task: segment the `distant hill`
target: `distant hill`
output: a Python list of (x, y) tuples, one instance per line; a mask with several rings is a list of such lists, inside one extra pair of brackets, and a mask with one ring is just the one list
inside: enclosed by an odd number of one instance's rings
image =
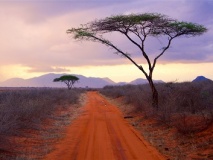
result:
[[(138, 79), (131, 81), (130, 84), (136, 85), (141, 84), (145, 84), (149, 82), (145, 79), (139, 78)], [(153, 80), (154, 83), (165, 83), (161, 80)]]
[(125, 82), (119, 82), (115, 84), (119, 86), (127, 85), (129, 83)]
[(213, 82), (213, 81), (203, 76), (199, 76), (195, 78), (192, 82)]
[[(53, 82), (53, 78), (54, 79), (66, 74), (59, 74), (49, 73), (51, 74), (46, 74), (41, 76), (28, 79), (17, 78), (13, 78), (0, 83), (0, 86), (3, 87), (66, 87), (66, 85), (64, 83), (60, 82)], [(86, 88), (84, 87), (97, 88), (101, 88), (107, 85), (112, 85), (117, 84), (108, 78), (103, 78), (87, 77), (80, 75), (73, 74), (76, 76), (81, 80), (73, 86), (78, 87)]]
[(115, 82), (108, 78), (101, 78), (104, 80), (110, 83), (114, 84)]
[[(50, 73), (41, 76), (27, 79), (17, 78), (13, 78), (0, 83), (0, 87), (66, 87), (66, 85), (64, 83), (60, 82), (53, 82), (53, 78), (54, 79), (67, 74), (58, 74)], [(87, 88), (85, 87), (94, 88), (101, 88), (107, 85), (120, 85), (133, 84), (133, 85), (149, 83), (148, 82), (146, 79), (139, 78), (128, 83), (129, 82), (120, 82), (116, 83), (110, 79), (108, 78), (88, 77), (86, 77), (82, 75), (72, 74), (73, 75), (77, 76), (80, 80), (73, 86), (76, 87)], [(155, 83), (164, 83), (163, 81), (159, 80), (154, 80)]]

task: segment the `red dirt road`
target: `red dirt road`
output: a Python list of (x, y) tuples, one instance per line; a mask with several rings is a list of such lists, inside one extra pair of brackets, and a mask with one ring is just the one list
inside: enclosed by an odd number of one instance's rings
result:
[(96, 92), (88, 92), (87, 95), (88, 97), (87, 102), (83, 108), (82, 113), (79, 118), (74, 121), (67, 129), (65, 138), (56, 145), (56, 149), (48, 155), (45, 159), (50, 160), (161, 160), (166, 159), (162, 156), (141, 137), (139, 133), (133, 129), (123, 117), (120, 111), (116, 107), (111, 104), (99, 94)]

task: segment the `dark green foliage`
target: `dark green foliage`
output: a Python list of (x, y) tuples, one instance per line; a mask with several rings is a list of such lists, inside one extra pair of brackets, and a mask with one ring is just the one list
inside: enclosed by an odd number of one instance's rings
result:
[(55, 82), (64, 82), (68, 87), (68, 89), (71, 89), (73, 87), (74, 83), (78, 81), (80, 79), (78, 77), (71, 75), (64, 75), (58, 78), (56, 78), (52, 81)]
[(180, 35), (187, 36), (195, 36), (200, 35), (207, 31), (207, 30), (204, 26), (197, 24), (189, 22), (183, 22), (173, 21), (175, 22), (171, 22), (167, 25), (169, 26), (165, 29), (166, 35), (167, 33), (169, 34), (175, 36), (173, 37), (178, 36), (182, 36)]
[(189, 22), (180, 22), (174, 19), (169, 18), (166, 16), (162, 14), (156, 13), (145, 13), (143, 14), (118, 15), (104, 18), (105, 19), (96, 20), (90, 23), (83, 25), (79, 28), (72, 28), (67, 30), (67, 33), (72, 34), (74, 34), (74, 38), (76, 39), (83, 38), (91, 38), (91, 40), (98, 40), (93, 36), (99, 36), (95, 34), (102, 34), (104, 33), (117, 31), (122, 33), (125, 34), (130, 33), (134, 33), (138, 35), (139, 37), (143, 38), (143, 37), (148, 35), (152, 36), (157, 35), (168, 35), (174, 37), (185, 35), (190, 35), (192, 36), (199, 35), (207, 31), (207, 30), (204, 26), (197, 24)]
[(63, 81), (61, 82), (68, 80), (72, 80), (77, 81), (80, 79), (78, 77), (71, 75), (65, 75), (63, 76), (59, 77), (61, 78), (56, 78), (55, 77), (54, 82)]

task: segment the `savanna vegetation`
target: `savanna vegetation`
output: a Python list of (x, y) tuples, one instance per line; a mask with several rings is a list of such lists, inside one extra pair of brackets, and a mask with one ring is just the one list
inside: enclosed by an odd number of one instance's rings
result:
[[(213, 84), (211, 83), (206, 84), (204, 83), (197, 84), (193, 83), (176, 83), (154, 84), (153, 79), (153, 75), (155, 67), (159, 58), (163, 56), (172, 45), (175, 39), (182, 37), (192, 37), (201, 35), (207, 31), (206, 27), (202, 25), (190, 22), (180, 21), (158, 13), (144, 13), (142, 14), (116, 15), (97, 20), (84, 24), (77, 28), (71, 28), (67, 30), (67, 33), (73, 35), (73, 39), (96, 42), (100, 43), (112, 49), (115, 53), (124, 57), (127, 59), (143, 73), (149, 84), (134, 86), (130, 85), (122, 86), (107, 86), (102, 89), (101, 93), (109, 97), (116, 98), (121, 98), (125, 103), (125, 105), (130, 104), (133, 106), (133, 110), (137, 112), (141, 112), (145, 118), (151, 118), (168, 126), (176, 129), (178, 133), (185, 135), (193, 134), (204, 130), (213, 124)], [(126, 44), (122, 44), (116, 43), (110, 35), (112, 33), (123, 36), (127, 41), (135, 47), (132, 52), (124, 49)], [(155, 48), (156, 46), (147, 45), (149, 41), (155, 39), (162, 40), (162, 45), (160, 50), (152, 51), (150, 53), (150, 48)], [(143, 63), (139, 63), (139, 59), (130, 55), (133, 54), (137, 54), (141, 55), (141, 59)], [(173, 156), (177, 159), (184, 159), (180, 156)], [(167, 146), (165, 150), (169, 150)]]
[[(179, 83), (174, 83), (163, 83), (155, 84), (160, 93), (159, 96), (159, 110), (156, 110), (151, 107), (151, 91), (148, 85), (135, 85), (113, 86), (107, 86), (102, 89), (101, 93), (109, 97), (116, 98), (122, 97), (126, 104), (133, 104), (135, 111), (143, 112), (146, 117), (155, 117), (160, 121), (169, 125), (173, 125), (182, 133), (188, 133), (197, 132), (207, 128), (207, 127), (213, 123), (213, 83), (193, 83), (189, 82)], [(186, 119), (193, 115), (199, 115), (201, 118), (199, 123), (203, 123), (199, 125), (195, 123), (188, 124)]]
[(55, 82), (64, 82), (67, 86), (69, 90), (73, 88), (71, 87), (73, 87), (75, 83), (79, 81), (79, 78), (75, 76), (71, 75), (64, 75), (58, 78), (56, 78), (52, 81)]
[[(190, 159), (192, 155), (198, 158), (209, 159), (213, 158), (213, 137), (212, 133), (213, 117), (213, 82), (207, 82), (191, 83), (193, 82), (175, 83), (171, 82), (169, 83), (162, 83), (156, 84), (156, 87), (159, 92), (159, 109), (157, 110), (151, 107), (152, 106), (151, 101), (151, 90), (148, 84), (140, 85), (109, 86), (104, 87), (100, 92), (104, 95), (122, 103), (121, 107), (125, 114), (127, 115), (126, 118), (130, 118), (139, 117), (133, 125), (140, 128), (141, 126), (142, 133), (150, 143), (160, 150), (165, 155), (172, 159)], [(148, 121), (149, 126), (144, 122)]]
[(46, 89), (38, 88), (18, 90), (18, 87), (17, 90), (8, 90), (0, 91), (0, 160), (9, 159), (20, 159), (25, 160), (42, 158), (53, 149), (51, 147), (53, 143), (63, 136), (63, 128), (70, 123), (72, 118), (74, 118), (76, 112), (79, 105), (79, 99), (82, 91), (74, 89), (73, 90), (57, 89)]
[[(153, 82), (153, 73), (158, 60), (168, 50), (175, 39), (181, 37), (192, 37), (196, 36), (201, 35), (207, 31), (207, 28), (199, 24), (194, 23), (190, 22), (179, 21), (171, 18), (165, 15), (157, 13), (142, 13), (144, 14), (139, 14), (119, 15), (107, 17), (99, 20), (95, 20), (89, 23), (82, 25), (77, 28), (72, 28), (67, 30), (67, 34), (72, 34), (74, 39), (98, 42), (114, 50), (116, 54), (121, 55), (127, 59), (142, 72), (148, 81), (150, 87), (152, 92), (152, 106), (157, 109), (159, 105), (158, 100), (158, 91), (155, 86)], [(132, 44), (136, 47), (137, 51), (134, 51), (141, 55), (141, 59), (145, 61), (145, 64), (139, 64), (137, 59), (131, 56), (132, 53), (125, 50), (123, 46), (119, 46), (114, 42), (108, 38), (106, 38), (107, 34), (111, 33), (118, 33), (128, 40), (130, 44)], [(162, 38), (164, 44), (162, 45), (160, 50), (156, 51), (156, 54), (153, 59), (153, 53), (149, 53), (146, 42), (153, 38)], [(152, 49), (156, 46), (151, 46)], [(145, 69), (147, 66), (148, 70)]]

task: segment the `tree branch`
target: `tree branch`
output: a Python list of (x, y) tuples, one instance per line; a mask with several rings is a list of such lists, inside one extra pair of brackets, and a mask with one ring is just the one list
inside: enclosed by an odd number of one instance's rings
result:
[(146, 75), (144, 76), (148, 76), (148, 75), (145, 71), (143, 67), (138, 65), (130, 56), (127, 56), (129, 55), (123, 52), (123, 51), (119, 49), (107, 40), (102, 39), (97, 37), (93, 35), (91, 37), (95, 39), (93, 40), (97, 40), (100, 41), (100, 42), (105, 44), (106, 45), (111, 47), (117, 51), (119, 53), (120, 53), (129, 60), (138, 68)]
[(129, 31), (134, 34), (141, 40), (142, 46), (141, 46), (131, 38), (128, 34), (128, 29), (127, 32), (123, 33), (127, 38), (141, 50), (142, 54), (146, 60), (148, 64), (149, 68), (150, 71), (151, 69), (151, 63), (149, 58), (146, 53), (144, 49), (144, 44), (147, 34), (146, 36), (145, 30), (143, 35), (144, 37), (144, 39), (142, 39), (137, 31), (134, 31), (130, 29)]
[(150, 71), (151, 69), (151, 63), (149, 58), (145, 51), (144, 47), (145, 49), (144, 44), (144, 43), (146, 39), (146, 35), (144, 35), (144, 39), (142, 41), (142, 53), (145, 58), (147, 61), (149, 68)]
[(124, 33), (123, 34), (134, 44), (142, 51), (142, 47), (136, 42), (128, 35), (128, 32)]
[(153, 65), (151, 69), (151, 76), (154, 69), (158, 59), (164, 54), (166, 50), (170, 47), (171, 43), (171, 41), (176, 37), (171, 37), (171, 39), (170, 37), (167, 45), (163, 50), (154, 60)]

